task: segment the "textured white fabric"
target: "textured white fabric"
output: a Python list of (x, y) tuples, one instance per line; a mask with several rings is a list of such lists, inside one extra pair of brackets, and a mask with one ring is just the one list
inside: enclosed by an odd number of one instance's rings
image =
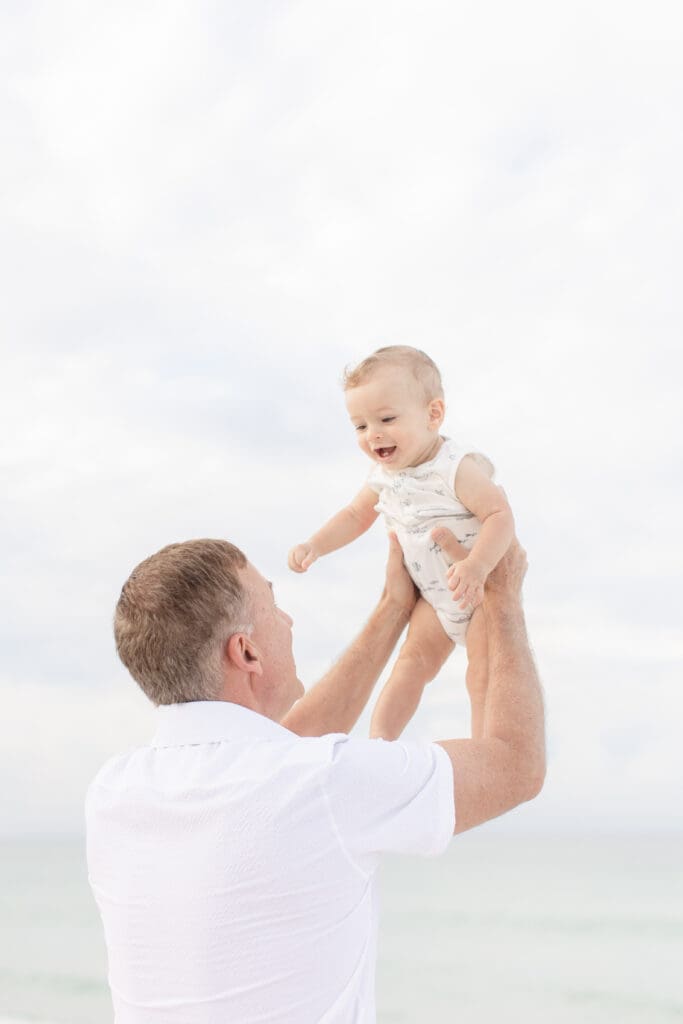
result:
[(254, 1022), (366, 1024), (375, 1020), (374, 1000), (377, 912), (374, 873), (383, 851), (436, 855), (445, 849), (454, 827), (452, 765), (444, 750), (437, 745), (354, 739), (342, 734), (302, 739), (265, 717), (228, 702), (200, 702), (159, 708), (159, 731), (150, 745), (112, 759), (102, 768), (88, 790), (86, 813), (89, 879), (103, 919), (116, 1024), (250, 1024)]
[(488, 460), (473, 447), (456, 445), (449, 438), (445, 438), (435, 458), (418, 466), (392, 472), (377, 464), (366, 481), (379, 494), (376, 510), (384, 514), (387, 529), (396, 532), (404, 553), (405, 562), (412, 579), (422, 595), (434, 608), (446, 634), (456, 643), (464, 643), (469, 622), (473, 613), (473, 608), (462, 609), (453, 600), (447, 585), (446, 573), (447, 563), (438, 544), (431, 539), (431, 531), (438, 526), (449, 527), (463, 547), (471, 548), (479, 532), (481, 523), (458, 499), (455, 493), (455, 477), (461, 461), (467, 454), (476, 454), (493, 469)]

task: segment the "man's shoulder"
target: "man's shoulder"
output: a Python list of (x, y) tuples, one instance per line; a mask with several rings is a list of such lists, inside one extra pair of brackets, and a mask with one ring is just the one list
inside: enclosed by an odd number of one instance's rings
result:
[(343, 774), (346, 766), (354, 766), (354, 771), (361, 771), (365, 768), (372, 770), (374, 765), (381, 771), (385, 766), (392, 772), (414, 759), (416, 755), (432, 757), (432, 743), (400, 740), (388, 741), (357, 736), (344, 733), (331, 733), (318, 737), (292, 737), (292, 741), (283, 745), (277, 745), (273, 753), (279, 748), (281, 760), (293, 765), (316, 767)]
[(336, 746), (340, 743), (344, 743), (351, 738), (345, 733), (329, 733), (319, 736), (304, 737), (292, 734), (288, 747), (292, 752), (293, 756), (299, 757), (303, 760), (309, 759), (314, 760), (331, 756)]
[(435, 745), (432, 741), (399, 739), (390, 741), (344, 733), (332, 733), (317, 737), (294, 737), (294, 742), (291, 747), (293, 757), (303, 760), (314, 760), (329, 759), (332, 763), (342, 759), (375, 760), (379, 762), (406, 757), (413, 751), (430, 751)]
[(442, 761), (447, 760), (444, 750), (432, 741), (399, 738), (391, 741), (342, 735), (335, 737), (335, 744), (330, 748), (330, 781), (343, 787), (347, 783), (357, 788), (363, 780), (363, 787), (375, 791), (366, 793), (369, 800), (375, 799), (380, 791), (392, 793), (410, 789), (416, 778), (424, 778), (443, 769)]
[(332, 737), (335, 741), (331, 751), (333, 759), (347, 759), (362, 760), (366, 759), (380, 763), (401, 760), (407, 760), (412, 756), (419, 755), (433, 757), (435, 744), (429, 740), (420, 740), (400, 738), (396, 740), (389, 740), (361, 737), (344, 734), (339, 734)]
[(135, 767), (136, 763), (145, 758), (150, 750), (149, 744), (128, 749), (110, 756), (102, 765), (92, 779), (87, 789), (86, 800), (98, 789), (117, 789)]

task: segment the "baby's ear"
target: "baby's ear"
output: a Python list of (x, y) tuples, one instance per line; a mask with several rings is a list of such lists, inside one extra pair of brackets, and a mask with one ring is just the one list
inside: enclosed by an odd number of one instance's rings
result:
[(429, 421), (429, 428), (436, 429), (442, 425), (445, 413), (445, 404), (443, 398), (436, 398), (431, 400), (428, 407)]

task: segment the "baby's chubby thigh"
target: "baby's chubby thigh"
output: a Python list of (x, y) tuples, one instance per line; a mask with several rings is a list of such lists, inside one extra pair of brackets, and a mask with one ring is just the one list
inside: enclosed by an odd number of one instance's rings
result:
[(398, 660), (404, 668), (408, 662), (414, 673), (415, 680), (424, 683), (431, 681), (438, 673), (453, 650), (454, 644), (445, 631), (434, 608), (424, 597), (419, 597), (411, 616), (406, 639), (400, 651)]

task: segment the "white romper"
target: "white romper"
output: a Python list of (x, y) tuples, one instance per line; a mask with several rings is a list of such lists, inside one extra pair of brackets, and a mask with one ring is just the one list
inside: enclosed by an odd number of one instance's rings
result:
[(463, 457), (472, 453), (485, 461), (493, 472), (490, 462), (472, 447), (455, 445), (449, 438), (444, 438), (443, 443), (434, 459), (418, 466), (390, 473), (379, 464), (372, 469), (367, 484), (378, 493), (379, 500), (374, 509), (383, 513), (388, 530), (396, 532), (403, 550), (406, 567), (423, 597), (432, 605), (447, 635), (454, 643), (464, 643), (468, 625), (474, 610), (470, 608), (462, 609), (452, 598), (452, 593), (447, 586), (446, 571), (447, 563), (438, 544), (431, 539), (431, 531), (438, 526), (448, 527), (464, 547), (471, 549), (479, 532), (481, 522), (456, 497), (454, 487), (456, 472)]

